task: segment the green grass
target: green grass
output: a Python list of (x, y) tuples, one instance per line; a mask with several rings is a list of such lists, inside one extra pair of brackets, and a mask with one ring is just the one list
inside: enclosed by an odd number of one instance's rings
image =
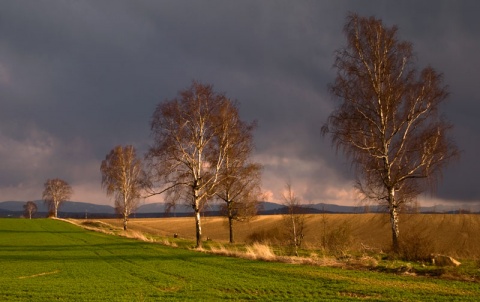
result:
[(480, 283), (451, 281), (425, 277), (400, 276), (384, 273), (255, 261), (217, 256), (128, 239), (89, 231), (62, 221), (46, 219), (0, 219), (0, 301), (132, 301), (187, 300), (205, 301), (224, 300), (303, 301), (368, 299), (378, 301), (474, 301), (480, 299)]

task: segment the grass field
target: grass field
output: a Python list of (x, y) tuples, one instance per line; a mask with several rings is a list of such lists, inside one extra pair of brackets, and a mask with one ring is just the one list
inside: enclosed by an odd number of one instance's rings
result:
[(264, 262), (217, 256), (88, 231), (63, 221), (46, 219), (0, 219), (0, 301), (123, 301), (190, 300), (202, 301), (227, 300), (303, 301), (310, 300), (347, 300), (368, 299), (382, 301), (474, 301), (480, 299), (480, 284), (472, 282), (451, 281), (424, 277), (401, 276), (376, 272), (347, 270), (335, 268)]
[[(476, 214), (402, 214), (400, 218), (400, 237), (411, 240), (417, 240), (427, 246), (429, 252), (444, 254), (462, 259), (480, 260), (480, 215)], [(391, 244), (391, 234), (389, 218), (387, 214), (374, 214), (325, 214), (307, 215), (304, 242), (304, 247), (311, 249), (317, 249), (321, 247), (322, 237), (332, 231), (343, 229), (348, 234), (351, 249), (358, 250), (366, 246), (379, 250), (388, 250)], [(129, 225), (132, 229), (156, 235), (172, 237), (175, 232), (184, 238), (195, 239), (195, 228), (193, 216), (183, 218), (141, 219), (131, 219)], [(270, 215), (268, 216), (260, 216), (248, 223), (236, 223), (235, 228), (235, 237), (237, 242), (241, 243), (246, 242), (251, 234), (257, 232), (275, 233), (274, 231), (282, 228), (282, 215)], [(208, 237), (217, 242), (227, 242), (229, 237), (226, 219), (222, 217), (203, 217), (202, 226), (204, 238)], [(102, 220), (113, 225), (121, 226), (121, 221), (116, 219)]]

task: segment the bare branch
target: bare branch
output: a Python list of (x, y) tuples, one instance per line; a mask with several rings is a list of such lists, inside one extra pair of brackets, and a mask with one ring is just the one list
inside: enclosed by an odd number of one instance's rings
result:
[(411, 43), (397, 40), (397, 27), (385, 27), (380, 20), (373, 17), (364, 18), (352, 13), (347, 18), (344, 30), (347, 40), (347, 47), (336, 52), (335, 66), (337, 70), (337, 76), (330, 88), (331, 92), (342, 104), (331, 114), (322, 129), (324, 135), (329, 134), (333, 145), (350, 159), (357, 173), (358, 181), (356, 187), (366, 198), (387, 203), (391, 213), (394, 248), (398, 243), (398, 218), (396, 210), (400, 204), (411, 202), (423, 191), (424, 187), (434, 182), (449, 160), (459, 155), (457, 148), (446, 136), (452, 125), (439, 117), (438, 107), (446, 98), (448, 94), (446, 86), (442, 83), (442, 76), (429, 66), (418, 73), (413, 65), (414, 59)]
[(58, 216), (58, 209), (61, 204), (65, 201), (70, 198), (73, 193), (71, 186), (65, 181), (56, 177), (55, 179), (49, 179), (45, 182), (42, 197), (49, 208), (50, 211), (56, 219)]
[(146, 177), (142, 167), (142, 162), (136, 156), (136, 152), (133, 146), (129, 145), (125, 147), (119, 146), (114, 147), (102, 162), (100, 168), (102, 175), (102, 187), (105, 189), (108, 196), (114, 196), (114, 202), (116, 211), (123, 216), (124, 222), (124, 230), (127, 230), (127, 224), (128, 218), (136, 209), (146, 183)]
[[(232, 116), (229, 112), (238, 110), (224, 94), (215, 93), (211, 85), (205, 85), (194, 81), (190, 88), (179, 92), (178, 98), (164, 101), (157, 106), (152, 119), (151, 126), (154, 142), (147, 155), (147, 159), (149, 163), (149, 178), (152, 185), (149, 190), (149, 196), (165, 193), (168, 202), (184, 201), (195, 211), (197, 240), (197, 246), (201, 246), (201, 234), (200, 213), (201, 209), (216, 193), (222, 178), (222, 171), (229, 146), (224, 144), (225, 138), (229, 135), (225, 127), (225, 119)], [(155, 191), (152, 186), (159, 188)]]

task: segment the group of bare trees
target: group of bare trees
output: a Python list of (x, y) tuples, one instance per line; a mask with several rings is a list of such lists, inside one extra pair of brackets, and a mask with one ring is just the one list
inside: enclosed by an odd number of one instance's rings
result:
[[(388, 207), (391, 219), (393, 249), (397, 252), (399, 243), (398, 210), (402, 205), (413, 201), (429, 185), (435, 182), (449, 160), (458, 156), (457, 146), (446, 136), (452, 126), (439, 114), (439, 107), (448, 94), (441, 75), (430, 67), (416, 71), (412, 43), (399, 40), (396, 27), (385, 27), (380, 19), (349, 14), (344, 29), (347, 45), (336, 52), (335, 67), (338, 75), (330, 88), (331, 94), (341, 102), (322, 128), (323, 134), (331, 137), (332, 144), (352, 161), (357, 177), (356, 189), (367, 199), (383, 203)], [(193, 82), (191, 87), (180, 92), (177, 98), (158, 103), (151, 122), (153, 142), (145, 158), (145, 174), (141, 169), (141, 163), (132, 146), (114, 148), (102, 163), (102, 183), (108, 194), (114, 196), (116, 206), (123, 214), (126, 228), (126, 219), (144, 190), (148, 196), (164, 194), (166, 202), (173, 206), (179, 201), (185, 201), (195, 212), (197, 246), (201, 246), (202, 233), (200, 212), (208, 201), (215, 199), (225, 201), (225, 210), (230, 226), (230, 241), (233, 242), (233, 220), (249, 217), (254, 212), (254, 205), (260, 194), (260, 165), (251, 161), (255, 124), (246, 123), (240, 119), (237, 103), (214, 91), (211, 85)], [(303, 225), (294, 211), (300, 205), (289, 185), (283, 198), (289, 207), (293, 242), (296, 252)]]
[[(42, 194), (42, 198), (45, 204), (48, 208), (48, 215), (57, 218), (58, 216), (58, 210), (61, 204), (69, 199), (72, 195), (73, 191), (70, 185), (65, 181), (56, 177), (55, 179), (48, 179), (44, 184), (44, 190)], [(23, 206), (24, 210), (24, 216), (30, 219), (34, 216), (38, 209), (37, 204), (33, 201), (29, 201)]]
[[(343, 152), (352, 163), (356, 173), (356, 188), (366, 199), (383, 203), (389, 210), (391, 223), (393, 251), (399, 251), (399, 208), (416, 200), (419, 194), (437, 181), (448, 161), (459, 156), (458, 148), (447, 135), (452, 126), (439, 112), (439, 107), (449, 94), (441, 75), (430, 66), (418, 71), (415, 66), (415, 59), (411, 42), (398, 40), (397, 27), (386, 27), (380, 19), (349, 14), (344, 28), (347, 44), (336, 52), (335, 67), (338, 73), (330, 89), (331, 94), (340, 102), (322, 128), (322, 133), (331, 138), (333, 147)], [(240, 118), (238, 103), (213, 90), (212, 86), (194, 81), (190, 87), (180, 92), (176, 98), (158, 103), (150, 124), (153, 141), (143, 161), (138, 157), (132, 145), (114, 147), (101, 163), (102, 185), (108, 195), (113, 196), (116, 210), (123, 216), (125, 231), (129, 215), (135, 210), (141, 198), (162, 194), (169, 207), (175, 207), (178, 202), (184, 202), (194, 210), (197, 248), (202, 245), (201, 212), (208, 202), (215, 200), (223, 202), (224, 213), (229, 218), (230, 242), (234, 241), (233, 226), (234, 220), (245, 220), (256, 213), (256, 203), (260, 196), (261, 165), (252, 161), (254, 123), (247, 123)], [(73, 195), (72, 187), (63, 180), (56, 178), (46, 180), (42, 197), (53, 216), (57, 218), (59, 205)], [(299, 203), (289, 183), (283, 198), (289, 210), (288, 223), (295, 252), (300, 244), (304, 223), (298, 215)], [(26, 216), (31, 218), (38, 208), (34, 202), (27, 202), (24, 207)]]
[(216, 199), (224, 201), (230, 225), (230, 239), (233, 243), (233, 221), (237, 219), (245, 219), (254, 213), (260, 192), (260, 165), (251, 161), (253, 146), (253, 131), (256, 125), (246, 123), (240, 119), (237, 103), (227, 98), (224, 94), (216, 93), (211, 85), (202, 84), (194, 81), (190, 88), (179, 92), (179, 97), (159, 103), (152, 117), (151, 127), (153, 142), (145, 157), (143, 168), (140, 159), (136, 158), (134, 149), (131, 145), (124, 148), (120, 146), (115, 147), (101, 164), (102, 186), (107, 190), (107, 195), (114, 195), (116, 209), (121, 211), (124, 218), (124, 226), (126, 230), (128, 216), (144, 192), (144, 196), (164, 194), (166, 203), (174, 205), (178, 202), (186, 202), (193, 210), (195, 214), (197, 247), (202, 245), (201, 212), (207, 202)]

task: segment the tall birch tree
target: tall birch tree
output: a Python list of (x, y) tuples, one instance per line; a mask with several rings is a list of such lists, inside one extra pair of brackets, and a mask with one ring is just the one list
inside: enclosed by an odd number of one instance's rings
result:
[(196, 239), (196, 247), (202, 247), (201, 211), (205, 205), (215, 194), (220, 178), (220, 171), (224, 161), (226, 149), (219, 143), (223, 139), (221, 109), (230, 101), (225, 95), (214, 92), (212, 86), (194, 81), (190, 87), (180, 92), (176, 98), (162, 102), (156, 107), (151, 123), (152, 136), (154, 141), (147, 155), (151, 188), (150, 195), (165, 193), (165, 201), (174, 203), (180, 200), (184, 201), (193, 209), (195, 217)]
[(58, 209), (63, 202), (70, 198), (73, 193), (71, 186), (65, 181), (56, 177), (55, 179), (49, 179), (45, 182), (44, 186), (44, 190), (42, 195), (42, 199), (44, 199), (45, 204), (48, 206), (49, 210), (54, 216), (56, 219), (58, 216)]
[(102, 162), (100, 168), (102, 176), (102, 187), (106, 190), (107, 196), (114, 196), (115, 209), (123, 218), (123, 229), (127, 230), (128, 217), (134, 212), (138, 205), (144, 185), (145, 179), (141, 160), (137, 158), (135, 148), (130, 145), (124, 146), (118, 146), (114, 147)]
[(388, 207), (391, 225), (393, 249), (397, 253), (399, 246), (399, 223), (398, 210), (400, 206), (415, 199), (427, 186), (435, 183), (448, 161), (458, 155), (457, 146), (446, 136), (452, 127), (439, 113), (439, 107), (448, 95), (447, 89), (443, 82), (442, 75), (431, 67), (427, 67), (418, 72), (415, 66), (412, 43), (399, 40), (396, 26), (386, 27), (380, 20), (373, 17), (365, 18), (351, 13), (347, 18), (344, 31), (348, 44), (336, 52), (335, 66), (337, 73), (335, 81), (330, 88), (332, 94), (340, 103), (336, 110), (331, 114), (322, 129), (324, 135), (330, 135), (333, 145), (351, 160), (357, 173), (357, 188), (367, 199), (379, 201)]

